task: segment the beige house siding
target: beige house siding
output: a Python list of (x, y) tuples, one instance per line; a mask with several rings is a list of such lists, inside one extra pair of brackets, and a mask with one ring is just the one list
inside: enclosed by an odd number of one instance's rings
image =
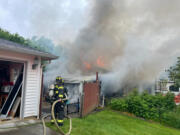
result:
[[(25, 82), (23, 92), (24, 98), (21, 99), (24, 99), (24, 103), (21, 104), (24, 105), (22, 110), (23, 114), (21, 115), (24, 119), (24, 117), (37, 116), (39, 115), (40, 94), (41, 88), (42, 69), (41, 67), (40, 60), (38, 66), (34, 71), (32, 68), (32, 66), (34, 59), (35, 56), (23, 54), (12, 52), (8, 51), (0, 50), (0, 59), (5, 59), (9, 60), (20, 61), (26, 63), (26, 71)], [(40, 57), (38, 58), (40, 59)]]

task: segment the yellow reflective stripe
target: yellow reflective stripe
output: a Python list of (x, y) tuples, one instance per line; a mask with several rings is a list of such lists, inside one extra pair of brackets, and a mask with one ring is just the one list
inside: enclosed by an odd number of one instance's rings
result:
[(63, 98), (63, 95), (61, 94), (58, 96), (61, 98)]
[(57, 120), (58, 123), (62, 123), (64, 121), (62, 120)]
[(56, 91), (56, 94), (60, 93), (58, 92), (60, 91)]
[(56, 79), (60, 79), (59, 80), (63, 78), (61, 77), (56, 77)]
[(54, 86), (57, 88), (58, 88), (58, 85)]
[(57, 89), (63, 89), (65, 87), (61, 86)]
[(51, 120), (51, 122), (54, 122), (54, 120)]

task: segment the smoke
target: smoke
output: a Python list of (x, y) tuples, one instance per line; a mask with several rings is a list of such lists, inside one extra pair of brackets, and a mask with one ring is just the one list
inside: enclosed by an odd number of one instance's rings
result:
[[(136, 1), (130, 0), (98, 0), (91, 3), (92, 8), (90, 16), (91, 20), (87, 26), (80, 31), (80, 33), (69, 50), (68, 70), (71, 74), (77, 71), (81, 74), (93, 74), (98, 68), (91, 68), (86, 73), (83, 62), (85, 61), (94, 67), (99, 66), (95, 63), (100, 56), (104, 64), (104, 68), (109, 72), (102, 75), (101, 78), (103, 82), (103, 87), (105, 92), (115, 92), (123, 88), (127, 88), (140, 87), (138, 88), (146, 87), (153, 83), (161, 71), (173, 64), (180, 52), (180, 47), (179, 45), (180, 41), (179, 37), (180, 31), (179, 25), (180, 21), (180, 16), (178, 15), (180, 8), (180, 1), (176, 0), (172, 1), (168, 0), (157, 0), (159, 1), (143, 0)], [(102, 67), (98, 69), (100, 73)]]
[[(99, 0), (91, 3), (92, 8), (90, 16), (91, 20), (87, 26), (81, 30), (75, 41), (70, 45), (70, 49), (68, 51), (68, 57), (66, 65), (67, 73), (75, 74), (93, 74), (97, 69), (100, 73), (104, 68), (109, 72), (102, 75), (101, 78), (103, 82), (103, 87), (105, 92), (115, 92), (122, 89), (122, 88), (145, 87), (149, 84), (152, 84), (161, 71), (168, 67), (174, 62), (180, 51), (179, 44), (180, 40), (178, 36), (180, 32), (178, 25), (180, 22), (180, 17), (178, 14), (180, 2), (177, 0), (172, 1), (168, 0), (160, 0), (156, 1), (144, 0), (135, 1), (131, 0)], [(93, 68), (86, 70), (83, 63), (85, 62), (89, 63), (92, 67), (97, 67), (96, 62), (99, 57), (101, 57), (104, 64), (104, 66), (100, 68)]]

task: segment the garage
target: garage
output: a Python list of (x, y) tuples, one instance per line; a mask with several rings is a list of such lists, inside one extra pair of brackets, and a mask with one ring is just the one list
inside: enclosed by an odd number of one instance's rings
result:
[(39, 118), (40, 114), (41, 100), (42, 90), (42, 86), (43, 66), (44, 68), (43, 62), (47, 60), (49, 64), (51, 60), (57, 59), (58, 57), (49, 53), (43, 52), (26, 46), (9, 41), (2, 39), (0, 39), (0, 120), (12, 119), (16, 118), (23, 119), (29, 117), (34, 117)]

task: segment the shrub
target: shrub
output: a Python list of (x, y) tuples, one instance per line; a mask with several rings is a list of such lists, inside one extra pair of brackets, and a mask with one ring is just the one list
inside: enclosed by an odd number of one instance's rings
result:
[[(155, 95), (151, 95), (145, 92), (139, 95), (137, 91), (133, 91), (135, 92), (130, 93), (127, 97), (121, 98), (112, 99), (110, 105), (111, 108), (115, 110), (132, 113), (138, 117), (142, 117), (142, 118), (154, 120), (158, 121), (163, 122), (167, 120), (167, 123), (171, 121), (170, 120), (173, 116), (173, 114), (169, 112), (175, 109), (176, 106), (174, 102), (174, 94), (170, 93), (169, 93), (165, 95), (159, 94)], [(176, 119), (176, 117), (173, 118)], [(180, 113), (180, 108), (179, 111)], [(178, 123), (177, 120), (176, 122)]]
[(180, 107), (179, 107), (173, 111), (170, 111), (163, 114), (162, 117), (161, 122), (166, 125), (176, 128), (180, 128)]
[(128, 105), (124, 99), (115, 99), (111, 100), (111, 108), (115, 110), (126, 112), (127, 110)]

